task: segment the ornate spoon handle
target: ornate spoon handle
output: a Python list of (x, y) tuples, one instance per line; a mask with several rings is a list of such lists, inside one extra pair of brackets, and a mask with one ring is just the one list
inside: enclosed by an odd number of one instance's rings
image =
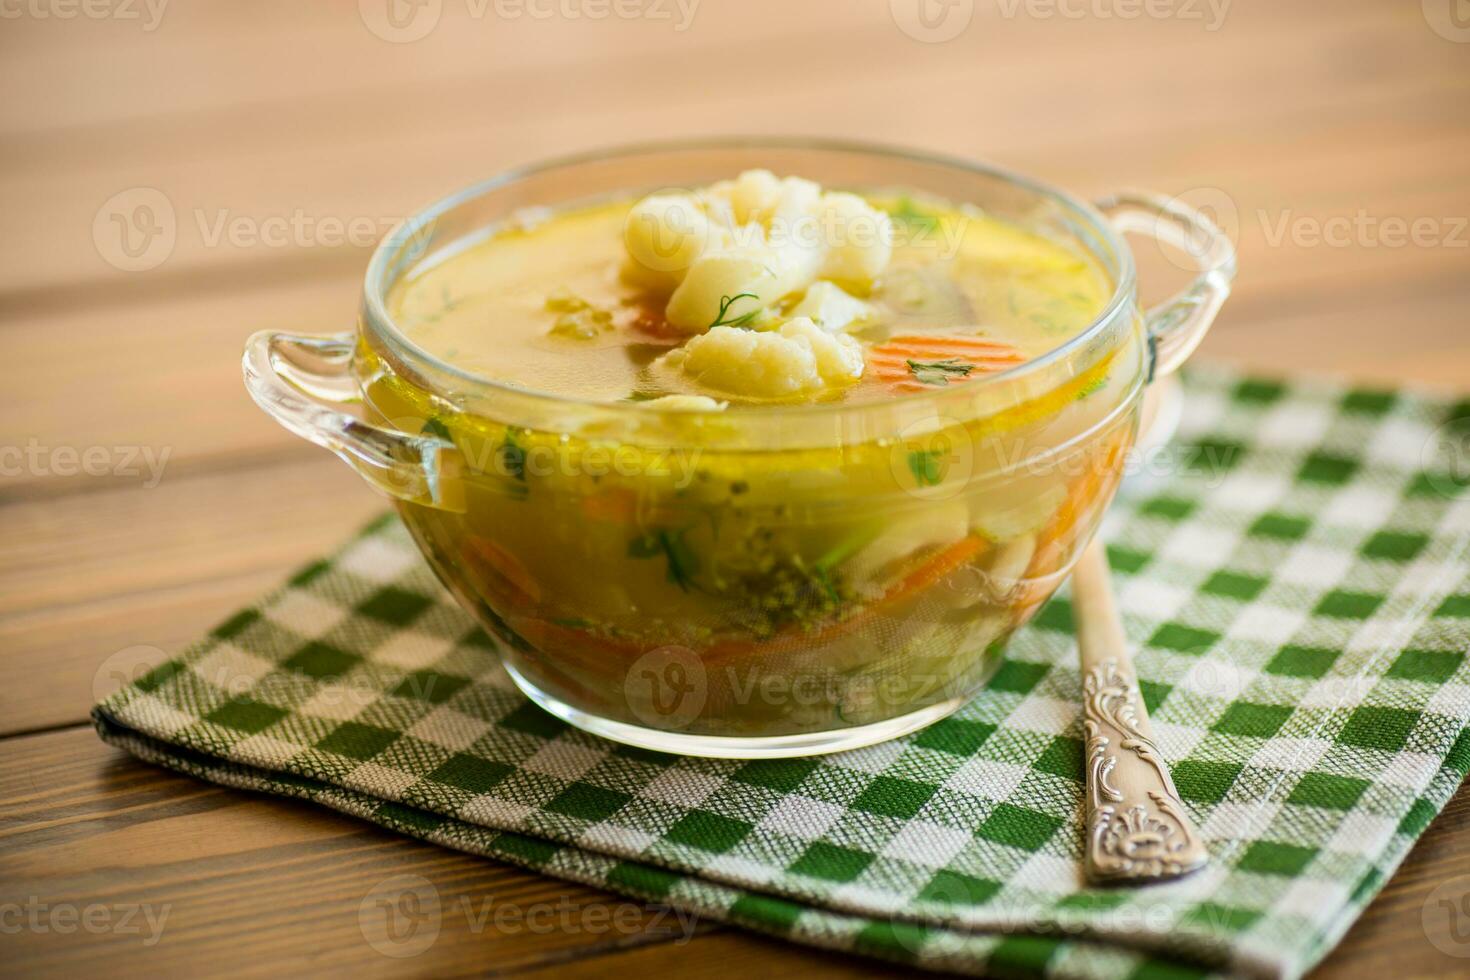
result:
[(1095, 540), (1081, 556), (1073, 577), (1075, 619), (1081, 656), (1086, 754), (1086, 871), (1094, 882), (1142, 884), (1181, 876), (1204, 866), (1208, 855), (1185, 811), (1164, 760), (1157, 751), (1114, 600), (1103, 544)]

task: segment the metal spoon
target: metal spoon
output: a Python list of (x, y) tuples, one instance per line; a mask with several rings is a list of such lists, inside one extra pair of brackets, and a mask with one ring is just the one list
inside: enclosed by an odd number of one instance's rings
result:
[(1137, 683), (1129, 649), (1116, 609), (1103, 544), (1095, 540), (1083, 554), (1073, 575), (1074, 613), (1081, 655), (1086, 753), (1086, 794), (1087, 802), (1086, 873), (1095, 882), (1139, 884), (1178, 877), (1203, 867), (1208, 855), (1185, 811), (1167, 767), (1156, 746)]
[[(1130, 649), (1117, 612), (1104, 545), (1096, 538), (1084, 551), (1073, 574), (1074, 621), (1077, 629), (1083, 681), (1083, 710), (1086, 739), (1086, 874), (1097, 883), (1142, 884), (1179, 877), (1203, 867), (1209, 857), (1183, 806), (1167, 766), (1158, 751), (1136, 679)], [(1143, 442), (1167, 441), (1174, 424), (1161, 418), (1158, 403), (1145, 406)]]

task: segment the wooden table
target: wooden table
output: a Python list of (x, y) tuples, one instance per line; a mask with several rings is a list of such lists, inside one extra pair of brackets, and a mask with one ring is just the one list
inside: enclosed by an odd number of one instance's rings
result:
[[(856, 136), (991, 159), (1088, 194), (1141, 185), (1214, 207), (1241, 243), (1240, 287), (1201, 355), (1269, 369), (1343, 372), (1378, 380), (1469, 387), (1470, 42), (1439, 2), (1240, 0), (1215, 24), (1206, 4), (1178, 0), (1167, 17), (1128, 17), (1128, 0), (1074, 0), (1063, 7), (1025, 0), (933, 7), (972, 21), (915, 20), (909, 0), (703, 0), (686, 26), (674, 0), (519, 2), (432, 0), (389, 21), (383, 2), (173, 0), (158, 17), (140, 0), (25, 0), (0, 22), (0, 366), (0, 736), (0, 972), (289, 973), (345, 968), (358, 974), (524, 972), (596, 977), (613, 970), (728, 976), (762, 970), (862, 976), (886, 969), (702, 923), (688, 942), (666, 922), (608, 895), (418, 843), (306, 806), (215, 788), (136, 763), (95, 740), (87, 707), (137, 665), (159, 660), (383, 507), (340, 463), (277, 428), (246, 400), (237, 363), (244, 336), (265, 325), (321, 332), (349, 327), (369, 246), (389, 223), (430, 199), (514, 163), (619, 141), (695, 133), (754, 132)], [(1419, 914), (1433, 885), (1470, 869), (1470, 794), (1463, 790), (1317, 976), (1420, 975), (1466, 967), (1426, 942)], [(413, 960), (380, 955), (359, 931), (359, 906), (375, 887), (400, 874), (427, 878), (444, 908), (437, 942)], [(570, 928), (487, 927), (487, 901), (526, 911), (547, 904), (570, 909)], [(1143, 271), (1157, 291), (1170, 285), (1171, 265), (1156, 258)], [(126, 907), (168, 914), (158, 942), (145, 916)]]

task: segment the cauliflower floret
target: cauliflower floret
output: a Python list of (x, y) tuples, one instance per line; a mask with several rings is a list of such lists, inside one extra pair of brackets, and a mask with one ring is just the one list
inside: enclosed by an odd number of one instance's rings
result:
[(783, 296), (800, 288), (809, 277), (811, 264), (804, 255), (788, 251), (748, 247), (707, 254), (693, 264), (667, 304), (666, 316), (670, 323), (686, 328), (706, 329), (717, 324), (726, 325), (745, 315), (766, 309)]
[(627, 255), (624, 274), (632, 280), (651, 289), (672, 290), (683, 280), (694, 261), (712, 247), (729, 244), (729, 225), (712, 219), (707, 207), (691, 194), (655, 194), (640, 200), (631, 210), (624, 224), (624, 242)]
[(728, 402), (718, 400), (702, 395), (666, 395), (641, 403), (642, 407), (685, 412), (719, 412), (728, 407)]
[(852, 194), (835, 192), (823, 195), (823, 221), (830, 223), (829, 246), (818, 274), (821, 278), (857, 282), (872, 281), (886, 269), (892, 255), (892, 225), (888, 214), (874, 208), (861, 198)]
[(867, 303), (849, 294), (831, 282), (820, 280), (810, 286), (800, 302), (790, 310), (791, 315), (807, 317), (829, 332), (842, 331), (851, 324), (870, 315), (871, 309)]
[(863, 350), (858, 341), (845, 335), (829, 333), (806, 317), (796, 317), (782, 326), (779, 335), (792, 341), (809, 345), (816, 359), (818, 371), (825, 386), (830, 387), (850, 383), (862, 377), (865, 363)]
[(735, 180), (721, 181), (711, 186), (710, 193), (728, 201), (736, 221), (742, 224), (758, 223), (764, 225), (771, 205), (781, 194), (781, 181), (771, 171), (762, 169), (742, 172)]
[(822, 189), (816, 182), (796, 177), (778, 178), (768, 170), (754, 170), (741, 173), (735, 180), (718, 182), (710, 187), (707, 192), (710, 197), (728, 203), (735, 221), (742, 225), (756, 225), (769, 231), (776, 220), (795, 221), (812, 214), (822, 198)]
[(683, 348), (668, 355), (670, 363), (704, 386), (735, 395), (758, 399), (771, 399), (814, 395), (827, 389), (852, 383), (863, 375), (864, 360), (861, 346), (851, 337), (828, 333), (803, 316), (785, 323), (778, 331), (760, 332), (728, 327), (716, 327), (687, 341)]
[(819, 278), (851, 282), (871, 281), (885, 269), (891, 257), (892, 227), (887, 215), (853, 194), (825, 192), (814, 182), (795, 177), (779, 178), (768, 171), (756, 170), (714, 185), (700, 193), (653, 194), (634, 205), (624, 229), (627, 277), (643, 285), (671, 293), (665, 314), (670, 325), (695, 334), (769, 306), (786, 295), (807, 289)]

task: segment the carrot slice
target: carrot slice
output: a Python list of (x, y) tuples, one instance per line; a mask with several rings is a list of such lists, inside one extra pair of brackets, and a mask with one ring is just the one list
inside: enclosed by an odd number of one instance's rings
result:
[(877, 609), (894, 605), (903, 599), (935, 584), (964, 564), (977, 556), (985, 547), (987, 542), (979, 536), (971, 534), (950, 545), (931, 557), (920, 566), (909, 573), (875, 602), (870, 608)]
[(476, 537), (468, 537), (461, 552), (469, 563), (483, 575), (487, 573), (497, 577), (513, 591), (518, 604), (535, 604), (541, 602), (542, 592), (540, 585), (522, 563), (507, 551), (488, 539)]
[(582, 508), (585, 515), (592, 520), (628, 525), (634, 523), (637, 507), (637, 498), (633, 491), (626, 489), (613, 489), (585, 496), (582, 500)]
[[(1109, 483), (1119, 478), (1126, 452), (1131, 442), (1132, 432), (1128, 429), (1120, 429), (1093, 450), (1095, 454), (1082, 474), (1075, 479), (1069, 488), (1067, 497), (1048, 526), (1040, 532), (1035, 553), (1026, 574), (1027, 579), (1048, 579), (1063, 570), (1070, 559), (1080, 551), (1080, 531), (1087, 527), (1096, 510), (1104, 506), (1103, 493), (1110, 490)], [(1038, 604), (1045, 596), (1044, 589), (1037, 589), (1029, 601)]]
[(963, 382), (979, 375), (999, 372), (1024, 363), (1027, 358), (1009, 344), (983, 338), (962, 336), (898, 336), (869, 350), (868, 363), (875, 376), (888, 387), (897, 392), (923, 391)]

